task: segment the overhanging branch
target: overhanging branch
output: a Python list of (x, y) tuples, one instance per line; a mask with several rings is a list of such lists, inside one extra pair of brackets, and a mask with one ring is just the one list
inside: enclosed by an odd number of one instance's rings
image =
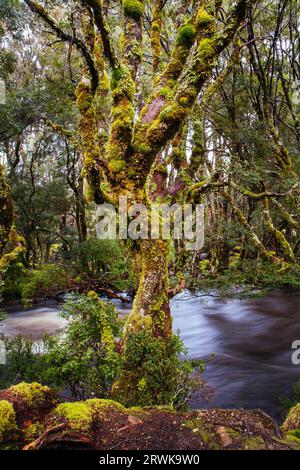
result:
[(39, 15), (51, 28), (55, 33), (62, 41), (70, 43), (75, 45), (77, 49), (81, 54), (86, 62), (89, 71), (91, 76), (92, 89), (94, 93), (98, 87), (99, 83), (99, 79), (98, 72), (95, 65), (94, 61), (87, 47), (80, 39), (69, 34), (62, 30), (59, 25), (55, 18), (52, 17), (41, 5), (36, 2), (32, 0), (24, 0), (32, 12)]

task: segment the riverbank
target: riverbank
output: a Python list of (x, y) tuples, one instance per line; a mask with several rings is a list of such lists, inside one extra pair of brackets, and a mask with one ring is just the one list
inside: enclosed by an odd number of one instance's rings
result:
[(296, 431), (300, 426), (300, 412), (292, 410), (281, 429), (271, 417), (259, 410), (248, 411), (235, 409), (227, 410), (217, 409), (197, 410), (187, 413), (181, 413), (162, 408), (125, 408), (119, 403), (109, 400), (92, 399), (84, 402), (62, 403), (58, 404), (55, 394), (50, 388), (39, 385), (23, 383), (0, 392), (0, 407), (2, 411), (0, 421), (0, 446), (2, 450), (16, 449), (33, 450), (85, 449), (104, 450), (262, 450), (300, 450), (300, 440)]
[[(292, 363), (292, 342), (300, 337), (300, 327), (297, 313), (300, 308), (300, 291), (296, 289), (278, 289), (269, 291), (267, 296), (260, 298), (236, 299), (224, 299), (214, 295), (201, 292), (195, 294), (186, 290), (172, 299), (170, 304), (173, 317), (174, 332), (180, 330), (180, 336), (188, 350), (186, 359), (207, 361), (213, 355), (202, 375), (208, 386), (203, 393), (196, 392), (190, 399), (189, 403), (193, 409), (204, 408), (219, 408), (230, 409), (236, 407), (245, 409), (260, 408), (277, 420), (281, 420), (286, 411), (281, 401), (293, 396), (293, 387), (300, 379), (300, 368)], [(45, 333), (52, 334), (62, 330), (65, 325), (59, 315), (59, 307), (55, 309), (49, 307), (46, 312), (43, 305), (40, 309), (28, 310), (12, 313), (3, 323), (2, 332), (12, 336), (19, 334), (41, 340)], [(130, 304), (124, 304), (119, 300), (112, 300), (122, 319), (130, 312)]]

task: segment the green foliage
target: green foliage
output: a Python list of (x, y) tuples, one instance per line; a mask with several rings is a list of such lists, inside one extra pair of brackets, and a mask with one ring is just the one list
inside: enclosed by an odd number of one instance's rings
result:
[(23, 264), (20, 260), (16, 260), (16, 261), (9, 264), (5, 271), (5, 282), (2, 286), (2, 295), (4, 300), (8, 300), (12, 299), (21, 298), (22, 296), (22, 282), (24, 281), (27, 274)]
[(29, 382), (36, 381), (56, 387), (61, 390), (68, 390), (73, 398), (81, 399), (95, 395), (101, 397), (109, 396), (111, 386), (118, 374), (121, 363), (121, 357), (118, 348), (122, 334), (122, 323), (119, 319), (115, 307), (111, 304), (102, 302), (96, 294), (92, 293), (87, 296), (72, 295), (64, 307), (62, 317), (68, 320), (68, 325), (63, 334), (57, 337), (45, 337), (39, 351), (33, 342), (22, 338), (6, 339), (8, 365), (2, 371), (1, 387), (5, 387), (15, 381), (24, 381)]
[(65, 305), (61, 316), (69, 321), (67, 329), (61, 337), (48, 339), (47, 352), (45, 356), (46, 366), (44, 377), (45, 382), (69, 389), (73, 397), (83, 398), (94, 394), (101, 397), (109, 395), (111, 385), (118, 373), (121, 361), (120, 355), (117, 351), (117, 344), (122, 332), (122, 322), (118, 319), (118, 315), (113, 305), (100, 301), (96, 294), (89, 296), (71, 296), (69, 300)]
[(7, 401), (5, 400), (1, 400), (0, 403), (0, 444), (3, 439), (8, 437), (12, 432), (17, 430), (16, 417), (15, 412), (12, 405)]
[(69, 274), (67, 273), (66, 269), (58, 265), (50, 264), (41, 266), (39, 269), (27, 270), (24, 276), (19, 283), (19, 288), (21, 293), (21, 297), (24, 303), (31, 300), (31, 299), (56, 294), (60, 292), (65, 291), (67, 287)]
[(280, 404), (281, 402), (282, 413), (285, 417), (287, 415), (290, 409), (300, 402), (300, 380), (298, 380), (293, 386), (291, 395), (287, 396), (283, 395), (279, 397)]
[(73, 270), (79, 274), (87, 275), (92, 278), (97, 279), (103, 279), (103, 282), (109, 283), (112, 287), (118, 290), (124, 290), (132, 288), (130, 261), (126, 255), (125, 249), (120, 242), (113, 240), (101, 240), (97, 238), (91, 238), (86, 241), (75, 245), (70, 251), (65, 254), (66, 259), (70, 264)]
[(173, 335), (172, 340), (168, 344), (159, 337), (155, 338), (145, 330), (137, 333), (131, 333), (127, 339), (125, 355), (124, 359), (125, 363), (125, 370), (136, 370), (136, 373), (140, 379), (138, 383), (138, 390), (131, 390), (130, 385), (130, 377), (128, 377), (128, 388), (127, 393), (123, 391), (118, 396), (118, 382), (116, 385), (116, 397), (127, 406), (139, 405), (140, 406), (165, 405), (180, 409), (184, 409), (191, 393), (196, 388), (203, 385), (203, 382), (199, 381), (199, 373), (205, 371), (205, 366), (203, 362), (194, 363), (182, 359), (182, 355), (186, 354), (186, 350), (178, 335)]
[(23, 338), (20, 336), (13, 338), (5, 338), (4, 340), (6, 349), (7, 361), (7, 365), (0, 366), (0, 389), (6, 388), (16, 382), (28, 382), (28, 383), (40, 380), (45, 370), (45, 361), (42, 352), (36, 344), (30, 339)]
[[(248, 260), (244, 260), (242, 264), (234, 263), (226, 270), (220, 274), (211, 274), (207, 269), (202, 273), (204, 275), (199, 282), (199, 286), (203, 289), (208, 288), (215, 288), (222, 296), (227, 297), (243, 295), (249, 296), (253, 287), (261, 289), (281, 287), (289, 287), (300, 288), (300, 266), (293, 264), (289, 265), (284, 269), (267, 261)], [(244, 290), (238, 293), (232, 288), (238, 286), (244, 286)]]
[(126, 347), (126, 352), (122, 355), (122, 340), (123, 322), (119, 320), (115, 307), (100, 300), (94, 292), (86, 296), (72, 295), (65, 305), (62, 314), (69, 322), (65, 331), (60, 337), (45, 337), (39, 352), (33, 342), (20, 337), (6, 340), (8, 364), (0, 382), (1, 387), (6, 387), (13, 381), (37, 381), (64, 390), (68, 390), (74, 399), (84, 399), (91, 396), (110, 397), (113, 383), (117, 383), (121, 367), (124, 362), (139, 374), (140, 379), (137, 394), (119, 397), (124, 404), (146, 406), (161, 404), (182, 409), (186, 407), (188, 397), (195, 389), (204, 386), (199, 374), (206, 368), (203, 362), (192, 362), (182, 359), (186, 351), (178, 336), (174, 335), (171, 342), (167, 345), (159, 338), (153, 338), (147, 331), (131, 334)]

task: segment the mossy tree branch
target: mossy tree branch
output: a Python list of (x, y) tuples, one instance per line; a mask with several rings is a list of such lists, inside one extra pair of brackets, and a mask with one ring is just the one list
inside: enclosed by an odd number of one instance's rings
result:
[(264, 219), (266, 226), (269, 231), (274, 237), (279, 246), (282, 251), (284, 256), (286, 260), (293, 261), (295, 258), (295, 256), (292, 249), (283, 232), (279, 230), (274, 226), (269, 210), (269, 199), (264, 197), (262, 201), (263, 207), (263, 213)]
[[(189, 65), (175, 90), (171, 91), (169, 99), (162, 95), (164, 90), (160, 85), (142, 112), (141, 117), (135, 127), (133, 145), (135, 150), (134, 162), (130, 163), (139, 167), (138, 175), (139, 185), (143, 186), (156, 155), (178, 131), (182, 123), (190, 113), (200, 91), (210, 76), (220, 54), (227, 46), (233, 38), (237, 30), (245, 16), (247, 0), (239, 0), (228, 15), (224, 30), (220, 34), (216, 27), (216, 19), (213, 15), (213, 10), (210, 2), (205, 2), (199, 11), (194, 25), (189, 24), (180, 29), (177, 41), (177, 46), (187, 45), (187, 55), (183, 60), (184, 64), (197, 37), (197, 47), (193, 52)], [(178, 78), (183, 68), (178, 69), (172, 71), (172, 78)], [(138, 151), (140, 144), (147, 142), (147, 146), (142, 153)], [(163, 74), (164, 78), (168, 77), (169, 64)], [(173, 56), (170, 63), (175, 60)], [(143, 167), (143, 173), (139, 170)]]
[(119, 67), (119, 61), (117, 57), (111, 40), (111, 36), (109, 28), (107, 24), (105, 16), (103, 13), (103, 8), (101, 0), (83, 0), (83, 4), (87, 5), (92, 9), (95, 23), (98, 29), (102, 39), (104, 54), (108, 61), (112, 69)]
[(161, 39), (162, 17), (162, 11), (166, 0), (156, 0), (153, 7), (152, 14), (152, 21), (150, 31), (150, 37), (152, 52), (152, 63), (153, 75), (158, 71), (161, 59)]
[(97, 88), (99, 83), (99, 79), (98, 72), (93, 59), (86, 44), (77, 37), (72, 36), (61, 29), (58, 23), (41, 5), (36, 2), (32, 0), (24, 0), (32, 12), (38, 14), (50, 27), (61, 40), (75, 45), (78, 51), (80, 52), (86, 63), (90, 74), (93, 92), (95, 92)]

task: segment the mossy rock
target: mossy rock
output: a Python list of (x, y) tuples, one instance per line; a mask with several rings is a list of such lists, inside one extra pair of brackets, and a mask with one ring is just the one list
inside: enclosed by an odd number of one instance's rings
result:
[(12, 396), (19, 400), (23, 401), (28, 407), (32, 407), (39, 408), (46, 404), (50, 404), (55, 405), (56, 401), (54, 393), (48, 386), (44, 386), (36, 382), (30, 383), (22, 382), (9, 388), (8, 391)]
[(244, 440), (243, 443), (243, 449), (246, 450), (263, 450), (267, 448), (264, 439), (260, 436), (252, 436), (254, 437), (249, 437)]
[(291, 408), (286, 419), (285, 420), (282, 427), (283, 431), (295, 430), (300, 428), (300, 403), (298, 403), (298, 404)]
[(125, 411), (125, 407), (121, 404), (113, 400), (107, 399), (98, 399), (94, 398), (96, 399), (90, 399), (85, 402), (88, 406), (92, 408), (95, 412), (100, 413), (116, 411)]
[(5, 400), (1, 400), (0, 403), (0, 448), (6, 440), (10, 440), (12, 436), (17, 430), (16, 415), (12, 404)]
[(92, 407), (88, 406), (86, 402), (76, 402), (72, 403), (62, 403), (58, 405), (55, 409), (53, 413), (55, 418), (62, 419), (66, 421), (70, 429), (75, 432), (85, 433), (89, 433), (91, 429), (93, 422), (95, 413)]
[(112, 400), (98, 399), (90, 399), (86, 401), (61, 403), (57, 406), (53, 412), (53, 416), (60, 422), (61, 419), (65, 420), (70, 430), (76, 433), (90, 434), (95, 420), (103, 414), (115, 412), (120, 412), (125, 411), (125, 408), (120, 404)]

